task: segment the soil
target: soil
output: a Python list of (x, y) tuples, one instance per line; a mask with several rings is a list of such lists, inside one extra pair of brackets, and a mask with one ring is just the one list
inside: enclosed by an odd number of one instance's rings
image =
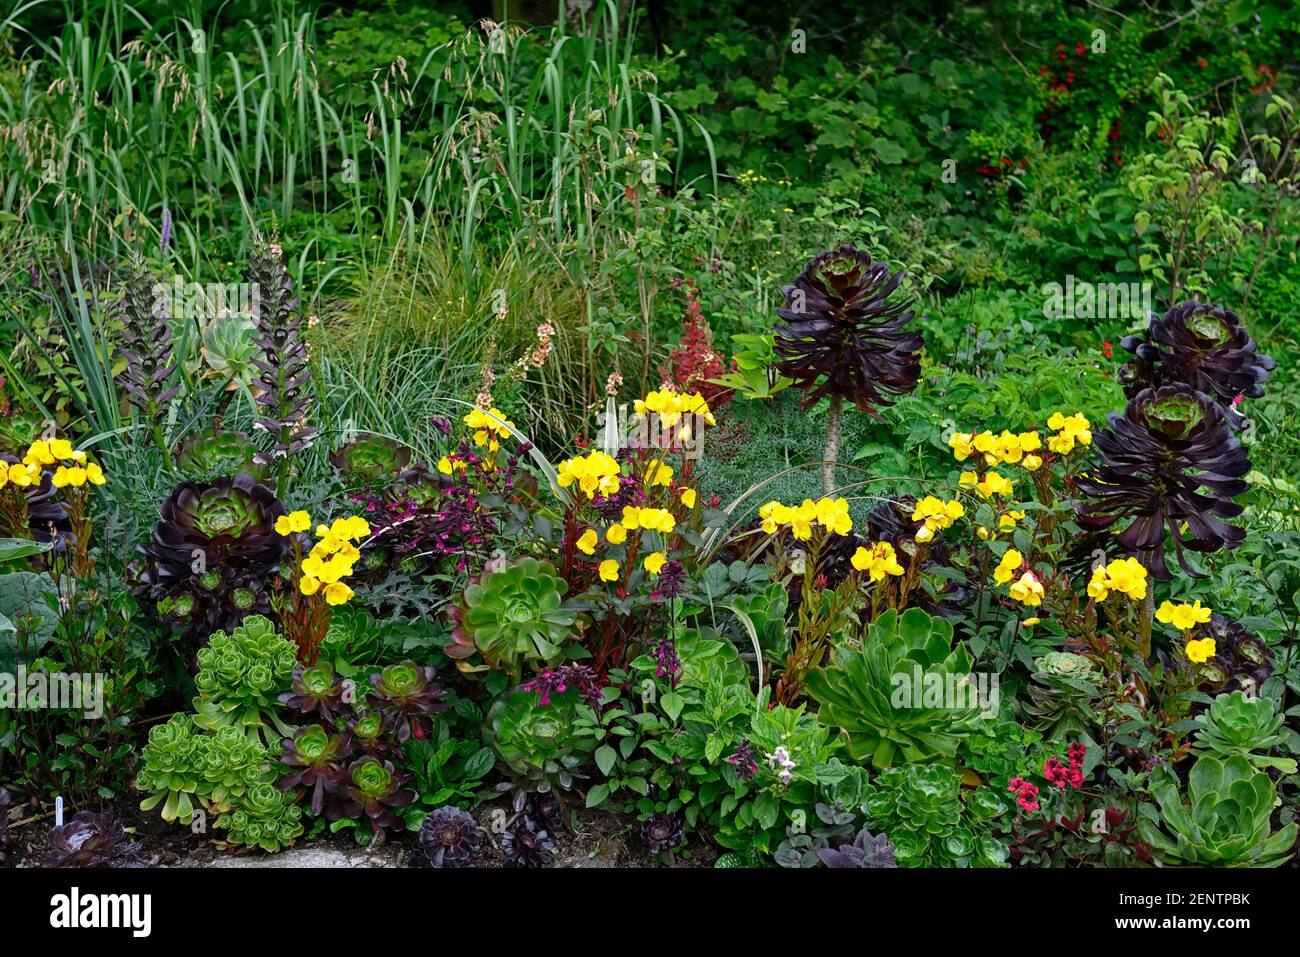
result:
[[(276, 854), (227, 846), (211, 835), (194, 834), (186, 827), (164, 823), (156, 813), (141, 812), (134, 801), (123, 800), (104, 809), (111, 810), (143, 850), (143, 857), (154, 867), (425, 867), (414, 832), (391, 836), (384, 845), (362, 848), (347, 833), (311, 839), (300, 837), (291, 848)], [(640, 836), (638, 822), (606, 812), (587, 809), (576, 803), (566, 805), (569, 826), (551, 834), (556, 846), (553, 867), (585, 868), (638, 867), (711, 867), (720, 851), (694, 837), (671, 856), (649, 854)], [(39, 867), (50, 849), (46, 836), (53, 825), (53, 807), (22, 804), (11, 809), (9, 860), (0, 866)], [(500, 835), (505, 799), (480, 806), (474, 813), (484, 832), (484, 839), (473, 865), (480, 867), (505, 867)], [(69, 816), (77, 809), (68, 807), (64, 812)]]

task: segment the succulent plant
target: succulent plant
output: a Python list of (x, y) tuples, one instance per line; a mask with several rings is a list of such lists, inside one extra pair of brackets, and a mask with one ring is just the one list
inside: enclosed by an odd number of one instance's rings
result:
[(351, 717), (348, 722), (348, 732), (353, 745), (356, 749), (364, 754), (377, 757), (387, 757), (396, 753), (396, 746), (389, 722), (379, 710), (367, 709)]
[(203, 776), (203, 763), (206, 744), (202, 732), (197, 728), (191, 715), (179, 712), (165, 723), (151, 728), (141, 755), (141, 767), (137, 774), (136, 786), (148, 794), (140, 805), (141, 810), (150, 811), (162, 804), (161, 815), (164, 821), (190, 824), (196, 809), (203, 805), (208, 783)]
[(1095, 744), (1093, 729), (1097, 721), (1097, 701), (1100, 696), (1100, 674), (1089, 659), (1073, 653), (1052, 651), (1035, 660), (1028, 700), (1023, 702), (1025, 713), (1034, 727), (1042, 730), (1046, 741), (1078, 741), (1090, 746)]
[(642, 837), (652, 855), (672, 851), (685, 840), (684, 820), (678, 814), (663, 812), (656, 812), (643, 822), (640, 829)]
[(207, 479), (222, 475), (246, 473), (261, 481), (269, 475), (269, 461), (258, 449), (250, 437), (243, 432), (223, 430), (218, 419), (209, 427), (184, 438), (174, 449), (174, 460), (179, 470), (193, 478)]
[(842, 844), (837, 847), (817, 850), (817, 856), (827, 868), (898, 868), (894, 856), (894, 848), (885, 834), (874, 836), (865, 828), (858, 832), (853, 841)]
[(564, 803), (553, 793), (532, 793), (527, 796), (526, 800), (527, 814), (535, 822), (549, 832), (554, 832), (566, 827)]
[(870, 784), (863, 806), (869, 825), (889, 834), (899, 866), (1004, 867), (1009, 850), (993, 835), (989, 822), (1007, 810), (1000, 797), (983, 786), (964, 796), (961, 775), (944, 765), (914, 765), (886, 769)]
[(293, 731), (280, 717), (278, 699), (283, 689), (288, 687), (298, 663), (295, 645), (276, 633), (270, 620), (261, 616), (252, 616), (229, 634), (218, 631), (198, 654), (199, 672), (194, 681), (199, 696), (194, 699), (195, 724), (210, 731), (231, 725), (246, 735), (258, 737), (267, 747)]
[[(810, 673), (807, 680), (808, 693), (822, 704), (817, 717), (824, 725), (843, 729), (853, 759), (886, 768), (898, 762), (953, 761), (960, 738), (966, 735), (980, 711), (973, 684), (966, 684), (972, 661), (963, 647), (952, 648), (952, 624), (912, 607), (899, 616), (891, 610), (880, 615), (872, 624), (860, 650), (844, 646), (834, 652), (830, 666)], [(935, 687), (940, 689), (937, 707), (932, 699)], [(954, 694), (962, 700), (945, 700)]]
[(444, 689), (435, 682), (436, 670), (433, 666), (420, 666), (409, 660), (388, 666), (370, 676), (370, 682), (378, 699), (378, 709), (385, 716), (399, 743), (403, 743), (413, 736), (419, 739), (427, 738), (431, 729), (431, 715), (448, 710), (446, 704), (440, 700), (444, 695)]
[(1274, 672), (1274, 656), (1268, 646), (1239, 622), (1214, 613), (1209, 621), (1197, 627), (1189, 637), (1197, 640), (1214, 639), (1216, 653), (1196, 668), (1199, 690), (1215, 695), (1240, 690), (1251, 696), (1259, 695), (1265, 682)]
[(508, 867), (517, 868), (536, 868), (550, 865), (554, 859), (555, 845), (544, 826), (526, 814), (518, 820), (502, 837), (502, 849)]
[(411, 453), (409, 448), (390, 438), (369, 433), (356, 433), (347, 441), (328, 455), (331, 466), (367, 485), (385, 477), (395, 478), (406, 469), (410, 462)]
[(841, 405), (845, 400), (878, 418), (878, 408), (892, 404), (895, 398), (914, 390), (920, 376), (921, 335), (905, 330), (915, 316), (901, 297), (891, 299), (903, 278), (903, 273), (892, 273), (884, 262), (873, 262), (869, 254), (849, 244), (823, 252), (810, 261), (795, 282), (782, 288), (787, 305), (776, 312), (783, 322), (774, 329), (778, 371), (805, 392), (804, 404), (809, 407), (825, 396), (831, 401), (823, 481), (827, 495), (834, 489), (834, 462), (838, 456)]
[(278, 696), (279, 703), (303, 716), (318, 715), (327, 722), (335, 723), (337, 711), (342, 707), (345, 688), (342, 680), (336, 673), (333, 665), (328, 660), (322, 659), (310, 667), (297, 666), (292, 673), (292, 689)]
[(1076, 482), (1085, 499), (1078, 509), (1080, 526), (1098, 531), (1127, 520), (1128, 524), (1116, 534), (1116, 543), (1140, 558), (1158, 577), (1171, 578), (1164, 557), (1166, 534), (1172, 535), (1180, 565), (1190, 574), (1200, 577), (1187, 564), (1183, 549), (1205, 552), (1236, 547), (1244, 540), (1245, 531), (1222, 520), (1240, 515), (1242, 508), (1231, 499), (1248, 488), (1242, 477), (1251, 469), (1247, 453), (1238, 440), (1231, 435), (1222, 407), (1184, 384), (1143, 390), (1129, 401), (1123, 414), (1111, 413), (1108, 427), (1093, 437), (1100, 464)]
[(214, 827), (228, 831), (226, 838), (230, 844), (258, 847), (272, 853), (280, 851), (303, 833), (302, 808), (295, 803), (292, 795), (280, 790), (272, 784), (264, 782), (252, 786), (233, 809), (217, 818)]
[(1276, 366), (1274, 358), (1259, 353), (1255, 342), (1245, 329), (1236, 313), (1208, 303), (1186, 301), (1172, 307), (1161, 318), (1151, 314), (1148, 328), (1141, 334), (1126, 337), (1120, 342), (1123, 348), (1134, 354), (1134, 361), (1121, 373), (1129, 399), (1147, 388), (1182, 383), (1210, 396), (1227, 407), (1239, 396), (1257, 398), (1263, 395), (1262, 384)]
[(499, 696), (488, 709), (483, 728), (484, 742), (495, 751), (502, 766), (524, 790), (548, 792), (557, 787), (568, 790), (594, 747), (590, 739), (577, 733), (575, 727), (577, 693), (571, 689), (561, 694), (553, 695), (547, 705), (542, 706), (536, 693), (517, 690), (508, 691)]
[(266, 430), (275, 440), (274, 454), (278, 459), (301, 451), (310, 445), (318, 430), (306, 426), (305, 421), (311, 403), (309, 391), (310, 374), (298, 306), (280, 246), (258, 240), (251, 249), (246, 279), (258, 292), (255, 343), (262, 353), (251, 361), (259, 371), (256, 396), (262, 412), (256, 427)]
[(1277, 792), (1267, 773), (1257, 769), (1241, 754), (1223, 760), (1209, 756), (1199, 757), (1188, 774), (1186, 804), (1179, 792), (1177, 777), (1163, 768), (1156, 771), (1151, 789), (1160, 808), (1143, 805), (1140, 835), (1167, 863), (1197, 866), (1218, 866), (1277, 867), (1291, 858), (1297, 840), (1297, 823), (1291, 823), (1273, 833), (1270, 822)]
[(274, 532), (275, 520), (286, 512), (272, 492), (245, 472), (203, 484), (187, 481), (180, 484), (161, 507), (161, 520), (154, 529), (149, 543), (140, 547), (146, 563), (136, 591), (157, 601), (160, 613), (168, 616), (187, 637), (203, 639), (214, 632), (234, 629), (250, 614), (270, 614), (270, 603), (266, 583), (277, 573), (285, 551), (285, 539)]
[(43, 862), (43, 866), (54, 868), (80, 867), (99, 868), (141, 868), (149, 866), (141, 855), (141, 846), (128, 841), (123, 827), (112, 814), (80, 811), (62, 825), (55, 826), (49, 833), (48, 840), (51, 848)]
[(170, 310), (164, 297), (159, 297), (157, 280), (140, 262), (131, 267), (115, 311), (122, 324), (120, 358), (124, 360), (123, 385), (129, 401), (139, 409), (144, 420), (152, 426), (159, 421), (161, 412), (180, 391), (180, 384), (168, 385), (179, 365), (173, 355), (173, 339)]
[(239, 801), (251, 787), (265, 780), (267, 776), (270, 754), (260, 741), (247, 737), (237, 728), (225, 725), (214, 733), (200, 737), (198, 752), (198, 762), (204, 783), (203, 794), (206, 804), (219, 811), (226, 809)]
[(335, 797), (326, 807), (326, 819), (334, 822), (343, 818), (364, 819), (369, 822), (375, 842), (384, 842), (386, 828), (402, 826), (402, 819), (392, 810), (410, 804), (415, 798), (415, 793), (402, 787), (407, 775), (396, 769), (392, 762), (365, 755), (350, 765)]
[(465, 611), (461, 622), (486, 661), (518, 678), (524, 665), (553, 665), (562, 658), (564, 643), (572, 636), (577, 615), (563, 604), (567, 583), (558, 576), (550, 563), (526, 558), (485, 576), (481, 583), (471, 584), (464, 593)]
[(449, 805), (437, 809), (426, 816), (421, 824), (419, 835), (420, 846), (430, 866), (437, 868), (453, 868), (465, 866), (471, 861), (482, 840), (483, 832), (472, 815)]
[(1273, 700), (1265, 697), (1247, 697), (1241, 690), (1215, 697), (1209, 709), (1196, 718), (1199, 727), (1195, 736), (1196, 750), (1222, 758), (1239, 755), (1244, 757), (1256, 768), (1276, 768), (1284, 774), (1295, 774), (1298, 763), (1293, 759), (1254, 753), (1269, 751), (1283, 742), (1282, 731), (1284, 715), (1277, 713)]
[(283, 790), (302, 787), (311, 789), (308, 805), (313, 816), (320, 816), (324, 810), (327, 794), (335, 792), (348, 773), (344, 761), (351, 755), (351, 743), (348, 735), (332, 733), (317, 723), (299, 728), (292, 738), (283, 738), (281, 762), (285, 767), (298, 769), (284, 774), (275, 784)]
[[(351, 603), (335, 607), (332, 611), (328, 628), (320, 647), (321, 657), (355, 666), (371, 665), (379, 656), (382, 645), (382, 631), (371, 614), (364, 609)], [(371, 548), (363, 552), (363, 559)]]

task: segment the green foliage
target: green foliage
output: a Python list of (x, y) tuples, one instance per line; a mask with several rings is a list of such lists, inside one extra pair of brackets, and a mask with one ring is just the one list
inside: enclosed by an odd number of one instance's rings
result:
[(1257, 769), (1276, 768), (1284, 774), (1295, 774), (1297, 765), (1294, 759), (1254, 753), (1268, 752), (1284, 741), (1280, 733), (1284, 720), (1283, 715), (1277, 713), (1273, 700), (1263, 697), (1248, 698), (1241, 690), (1215, 697), (1209, 708), (1197, 718), (1199, 729), (1194, 737), (1197, 751), (1222, 759), (1243, 756)]
[(887, 834), (895, 849), (898, 866), (997, 867), (1006, 866), (1007, 847), (989, 831), (990, 822), (1007, 812), (1003, 799), (990, 789), (982, 788), (963, 793), (960, 774), (942, 765), (914, 765), (882, 771), (871, 784), (863, 805), (869, 826)]
[(488, 709), (483, 726), (483, 742), (493, 749), (503, 770), (524, 788), (531, 790), (569, 789), (576, 778), (583, 776), (582, 769), (593, 749), (589, 739), (582, 735), (578, 720), (584, 713), (590, 717), (590, 710), (578, 702), (576, 690), (553, 696), (547, 705), (540, 705), (538, 693), (514, 690), (500, 695)]
[[(914, 607), (900, 615), (888, 610), (873, 622), (861, 649), (842, 646), (833, 650), (831, 666), (812, 672), (808, 678), (809, 694), (822, 705), (817, 715), (823, 724), (844, 730), (851, 756), (878, 767), (889, 767), (900, 762), (953, 761), (958, 744), (980, 712), (966, 703), (974, 699), (974, 686), (960, 683), (970, 673), (971, 659), (963, 648), (953, 649), (952, 625), (944, 619), (932, 617)], [(961, 700), (946, 700), (955, 693)]]
[(215, 826), (227, 831), (226, 839), (232, 844), (259, 848), (272, 853), (282, 850), (304, 831), (301, 806), (295, 803), (291, 793), (278, 789), (274, 784), (265, 781), (252, 785), (233, 808), (216, 819)]
[(1143, 839), (1169, 863), (1196, 866), (1221, 866), (1276, 867), (1291, 859), (1298, 829), (1294, 822), (1273, 833), (1270, 822), (1276, 797), (1275, 786), (1265, 771), (1255, 769), (1245, 756), (1238, 754), (1223, 760), (1208, 756), (1199, 757), (1188, 775), (1186, 802), (1179, 792), (1177, 781), (1166, 771), (1151, 786), (1159, 809), (1144, 804), (1140, 829)]
[(295, 646), (276, 632), (274, 624), (263, 616), (251, 616), (231, 633), (216, 633), (198, 654), (199, 672), (194, 681), (199, 694), (193, 701), (197, 725), (210, 731), (232, 726), (241, 733), (258, 738), (268, 746), (293, 732), (279, 715), (278, 696), (289, 689), (298, 658)]
[(558, 663), (564, 654), (566, 640), (572, 635), (577, 617), (575, 611), (563, 604), (567, 583), (556, 575), (553, 564), (525, 558), (499, 571), (489, 573), (482, 582), (470, 585), (464, 595), (466, 610), (462, 621), (486, 661), (518, 678), (524, 665), (540, 666)]

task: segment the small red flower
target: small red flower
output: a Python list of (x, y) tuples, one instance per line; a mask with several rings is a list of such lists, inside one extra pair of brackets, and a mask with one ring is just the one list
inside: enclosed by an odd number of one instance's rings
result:
[(1113, 358), (1113, 344), (1109, 341), (1103, 341), (1102, 346), (1102, 350), (1105, 358), (1109, 359)]

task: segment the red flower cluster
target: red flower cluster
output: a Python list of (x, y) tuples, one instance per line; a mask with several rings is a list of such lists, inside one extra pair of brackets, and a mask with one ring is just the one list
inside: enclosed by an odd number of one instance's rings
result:
[(723, 375), (726, 369), (721, 357), (714, 350), (713, 334), (702, 313), (694, 280), (676, 280), (674, 286), (683, 289), (686, 300), (686, 315), (682, 326), (683, 334), (680, 344), (670, 352), (669, 366), (661, 371), (667, 381), (679, 392), (698, 392), (714, 412), (729, 403), (734, 393), (731, 389), (709, 382)]
[(1019, 777), (1012, 777), (1009, 782), (1009, 790), (1015, 794), (1018, 805), (1027, 812), (1031, 813), (1039, 810), (1040, 805), (1037, 799), (1040, 789), (1035, 785)]
[(1048, 782), (1058, 788), (1063, 789), (1068, 786), (1077, 790), (1083, 785), (1082, 763), (1086, 754), (1087, 747), (1077, 742), (1069, 746), (1067, 754), (1068, 766), (1055, 757), (1049, 758), (1044, 765), (1043, 773)]

